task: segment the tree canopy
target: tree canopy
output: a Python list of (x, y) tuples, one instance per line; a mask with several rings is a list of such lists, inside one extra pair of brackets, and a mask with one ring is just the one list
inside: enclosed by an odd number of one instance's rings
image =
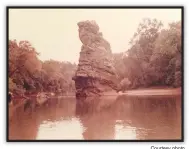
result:
[(72, 80), (72, 76), (73, 76), (77, 66), (76, 65), (69, 62), (61, 62), (53, 60), (44, 61), (44, 62), (40, 61), (38, 58), (39, 52), (38, 54), (33, 46), (27, 41), (21, 41), (18, 43), (14, 40), (10, 40), (9, 43), (9, 74), (8, 72), (9, 80), (9, 89), (14, 92), (20, 94), (22, 91), (22, 93), (27, 92), (37, 92), (41, 91), (58, 92), (69, 92), (74, 91), (75, 87), (74, 88), (74, 83)]
[[(122, 90), (142, 87), (159, 86), (166, 86), (179, 87), (181, 86), (182, 72), (182, 64), (181, 57), (182, 59), (181, 30), (181, 21), (170, 23), (168, 28), (163, 28), (162, 22), (155, 19), (144, 19), (139, 25), (130, 42), (130, 48), (121, 53), (114, 53), (114, 65), (117, 72)], [(9, 61), (8, 67), (9, 89), (10, 90), (16, 93), (35, 92), (43, 91), (52, 92), (75, 92), (75, 86), (72, 78), (78, 66), (69, 62), (52, 60), (43, 61), (39, 60), (38, 56), (39, 54), (29, 41), (22, 41), (18, 42), (15, 40), (9, 40), (9, 47), (8, 51)]]
[(155, 19), (152, 20), (148, 19), (144, 19), (139, 25), (137, 31), (133, 36), (130, 42), (131, 47), (124, 53), (114, 54), (114, 63), (121, 80), (127, 77), (131, 82), (130, 88), (146, 87), (155, 86), (168, 86), (177, 87), (181, 86), (181, 78), (182, 74), (181, 67), (182, 66), (181, 62), (181, 49), (182, 51), (181, 42), (181, 22), (170, 23), (168, 28), (162, 30), (163, 23)]

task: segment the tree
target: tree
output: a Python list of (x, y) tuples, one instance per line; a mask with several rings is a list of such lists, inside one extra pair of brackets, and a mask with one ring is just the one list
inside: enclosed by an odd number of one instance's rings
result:
[[(182, 77), (181, 68), (182, 64), (181, 57), (181, 22), (175, 22), (169, 24), (169, 28), (160, 30), (163, 24), (155, 19), (152, 20), (148, 19), (144, 19), (139, 25), (137, 31), (132, 38), (130, 42), (131, 47), (123, 54), (122, 58), (118, 54), (115, 62), (115, 66), (118, 67), (117, 71), (120, 76), (127, 78), (131, 81), (131, 88), (145, 87), (157, 85), (166, 85), (173, 86), (177, 87), (181, 85), (181, 75)], [(120, 67), (123, 61), (124, 66)]]
[(137, 31), (133, 36), (130, 42), (131, 48), (127, 51), (126, 55), (123, 60), (126, 68), (128, 72), (128, 77), (129, 79), (132, 83), (132, 88), (136, 88), (142, 86), (146, 87), (151, 85), (153, 83), (152, 82), (148, 80), (153, 78), (151, 73), (153, 69), (150, 69), (150, 60), (155, 46), (155, 42), (159, 34), (160, 30), (163, 25), (160, 21), (158, 21), (155, 19), (151, 20), (147, 18), (142, 21), (139, 25)]
[(12, 77), (16, 72), (23, 71), (27, 71), (31, 73), (32, 73), (37, 70), (40, 70), (41, 68), (41, 64), (37, 57), (38, 55), (38, 54), (28, 41), (20, 41), (18, 45), (17, 42), (15, 40), (13, 41), (10, 40), (9, 43), (9, 77)]
[[(176, 86), (181, 85), (180, 82), (181, 84), (181, 22), (179, 22), (181, 21), (169, 24), (169, 28), (161, 31), (157, 39), (155, 44), (155, 48), (153, 53), (159, 61), (158, 63), (156, 62), (161, 69), (161, 72), (159, 69), (158, 72), (164, 73), (164, 78), (161, 80), (165, 80), (165, 84), (174, 86), (176, 85), (173, 84), (177, 84)], [(150, 62), (154, 64), (154, 61), (152, 61)], [(174, 82), (176, 81), (177, 83)]]

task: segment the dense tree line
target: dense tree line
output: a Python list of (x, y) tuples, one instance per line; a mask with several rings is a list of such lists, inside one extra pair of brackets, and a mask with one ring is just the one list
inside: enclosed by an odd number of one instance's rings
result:
[[(130, 42), (130, 48), (126, 52), (122, 53), (118, 53), (114, 54), (114, 63), (121, 82), (124, 89), (129, 88), (134, 88), (156, 86), (162, 86), (181, 87), (181, 79), (182, 75), (181, 66), (182, 66), (181, 55), (182, 50), (181, 43), (181, 22), (175, 22), (168, 25), (170, 27), (162, 29), (163, 25), (161, 22), (155, 19), (152, 20), (148, 19), (144, 19), (139, 25), (137, 31), (134, 35)], [(127, 78), (126, 82), (124, 80)]]
[[(180, 87), (182, 74), (181, 69), (182, 64), (181, 57), (182, 48), (181, 43), (181, 22), (176, 22), (169, 24), (169, 28), (163, 29), (163, 24), (159, 21), (155, 19), (152, 20), (148, 19), (144, 19), (139, 25), (137, 30), (130, 42), (130, 48), (125, 50), (126, 52), (114, 54), (114, 63), (119, 79), (122, 90), (125, 90), (129, 88), (135, 88), (157, 86), (163, 86)], [(8, 51), (9, 61), (8, 65), (9, 89), (11, 91), (18, 94), (27, 93), (34, 93), (43, 91), (48, 92), (58, 92), (56, 93), (74, 92), (75, 88), (74, 81), (72, 81), (72, 77), (73, 77), (77, 67), (76, 65), (69, 62), (61, 62), (53, 60), (44, 61), (40, 61), (38, 58), (39, 52), (38, 54), (33, 46), (27, 41), (20, 41), (19, 43), (15, 40), (9, 40), (9, 47)]]
[(15, 93), (15, 94), (30, 93), (34, 93), (43, 91), (60, 93), (69, 92), (73, 92), (75, 89), (74, 83), (72, 80), (72, 76), (74, 75), (76, 68), (76, 64), (73, 64), (69, 62), (61, 62), (53, 60), (43, 61), (45, 62), (43, 62), (38, 59), (39, 52), (38, 54), (36, 51), (28, 41), (21, 41), (18, 43), (14, 40), (10, 40), (9, 43), (9, 53), (8, 51), (9, 59), (9, 67), (8, 71), (9, 83), (9, 90)]

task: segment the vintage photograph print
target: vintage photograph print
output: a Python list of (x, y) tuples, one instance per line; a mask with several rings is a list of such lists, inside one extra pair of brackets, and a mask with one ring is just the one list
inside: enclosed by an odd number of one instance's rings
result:
[(183, 141), (184, 134), (183, 115), (183, 49), (184, 7), (11, 7), (6, 7), (7, 15), (7, 108), (7, 141), (96, 141)]

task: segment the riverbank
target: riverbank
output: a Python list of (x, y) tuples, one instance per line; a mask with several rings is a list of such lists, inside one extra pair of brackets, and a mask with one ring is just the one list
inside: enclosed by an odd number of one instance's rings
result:
[(181, 95), (182, 91), (181, 87), (177, 88), (161, 87), (152, 87), (148, 88), (143, 88), (128, 90), (124, 92), (121, 92), (121, 91), (117, 93), (116, 91), (108, 91), (103, 94), (105, 96), (125, 95), (134, 96), (134, 95), (137, 96), (150, 96), (163, 95), (161, 96), (166, 95)]
[(182, 91), (181, 87), (179, 88), (167, 88), (169, 87), (165, 88), (158, 88), (152, 87), (154, 88), (141, 89), (129, 90), (123, 93), (118, 93), (122, 95), (127, 95), (132, 96), (130, 95), (145, 96), (143, 95), (147, 96), (146, 95), (150, 96), (157, 95), (163, 95), (161, 96), (166, 95), (181, 95)]
[[(101, 105), (107, 105), (107, 101), (111, 103), (116, 100), (116, 97), (123, 95), (130, 96), (162, 96), (172, 96), (181, 95), (182, 91), (181, 92), (181, 87), (179, 88), (153, 88), (139, 89), (129, 90), (123, 93), (124, 92), (120, 92), (118, 93), (114, 91), (109, 91), (104, 93), (104, 96), (101, 96), (103, 100), (100, 102), (104, 103)], [(20, 111), (23, 111), (24, 105), (26, 101), (27, 100), (18, 100), (21, 101), (14, 105), (14, 104), (9, 105), (9, 118), (11, 118), (12, 117), (15, 110), (19, 108), (23, 109)], [(60, 98), (65, 97), (71, 97), (75, 98), (75, 96), (73, 92), (72, 94), (61, 96), (60, 97)], [(53, 101), (55, 100), (50, 99)], [(106, 96), (106, 98), (103, 97)], [(112, 102), (110, 102), (111, 100)]]

